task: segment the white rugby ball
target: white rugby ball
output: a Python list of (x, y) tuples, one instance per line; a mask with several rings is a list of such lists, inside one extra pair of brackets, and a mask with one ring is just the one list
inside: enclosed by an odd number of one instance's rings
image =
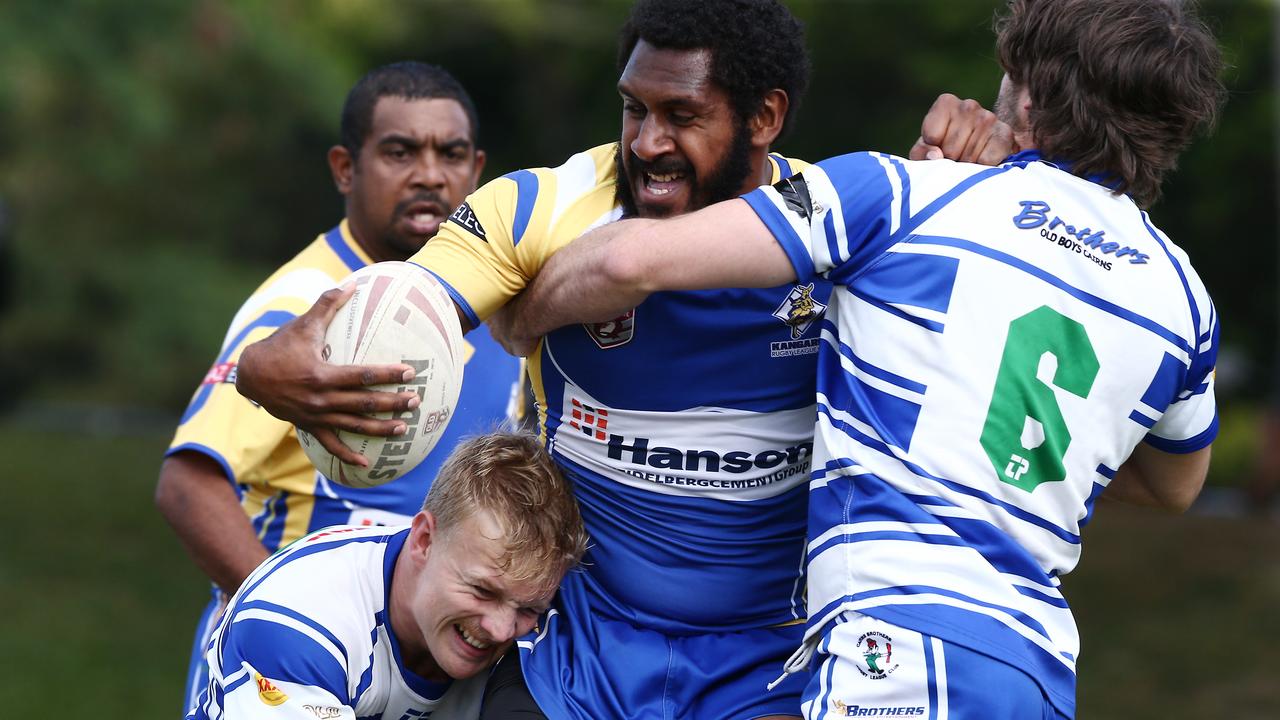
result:
[(462, 333), (452, 300), (440, 282), (421, 267), (405, 262), (379, 262), (356, 271), (344, 281), (357, 284), (353, 296), (340, 308), (327, 330), (322, 357), (333, 364), (383, 364), (404, 363), (415, 367), (416, 377), (407, 383), (372, 386), (372, 389), (398, 392), (415, 391), (422, 401), (415, 410), (374, 415), (382, 420), (394, 416), (405, 421), (409, 429), (401, 436), (377, 437), (339, 431), (339, 439), (371, 462), (364, 468), (343, 463), (323, 447), (315, 437), (299, 428), (297, 434), (305, 453), (318, 470), (334, 482), (351, 487), (372, 487), (396, 480), (417, 466), (436, 444), (455, 411), (463, 378), (464, 359)]

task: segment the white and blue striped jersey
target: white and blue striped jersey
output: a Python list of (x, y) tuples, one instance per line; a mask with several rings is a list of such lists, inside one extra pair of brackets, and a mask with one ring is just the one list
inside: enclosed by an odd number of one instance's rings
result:
[(272, 556), (250, 575), (230, 603), (208, 647), (209, 682), (187, 720), (260, 718), (311, 720), (318, 718), (405, 720), (434, 717), (477, 718), (485, 676), (443, 684), (426, 680), (403, 665), (399, 644), (391, 632), (388, 609), (392, 571), (409, 532), (409, 528), (339, 526), (310, 534)]
[(819, 635), (840, 612), (854, 611), (972, 648), (1029, 672), (1063, 713), (1073, 715), (1077, 630), (1057, 580), (1079, 561), (1081, 531), (1097, 497), (1140, 441), (1172, 453), (1206, 448), (1217, 432), (1212, 377), (1219, 331), (1213, 305), (1183, 251), (1172, 244), (1129, 198), (1064, 171), (1028, 151), (995, 168), (941, 161), (911, 162), (887, 155), (862, 153), (838, 157), (745, 197), (788, 254), (802, 283), (824, 277), (834, 282), (829, 312), (821, 325), (815, 443), (809, 514), (809, 638)]

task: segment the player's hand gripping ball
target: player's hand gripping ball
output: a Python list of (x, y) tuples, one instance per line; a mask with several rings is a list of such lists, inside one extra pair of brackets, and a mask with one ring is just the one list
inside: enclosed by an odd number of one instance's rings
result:
[[(361, 268), (343, 281), (357, 284), (353, 296), (339, 310), (327, 329), (322, 357), (333, 364), (374, 364), (403, 363), (414, 367), (417, 376), (408, 383), (372, 386), (372, 389), (396, 392), (412, 391), (420, 395), (420, 406), (393, 415), (407, 424), (407, 432), (401, 436), (377, 437), (339, 431), (339, 439), (371, 462), (364, 468), (342, 463), (308, 433), (298, 428), (298, 437), (309, 460), (330, 480), (349, 487), (373, 487), (398, 479), (418, 465), (437, 443), (455, 410), (463, 378), (464, 363), (462, 333), (453, 302), (439, 281), (419, 266), (403, 262), (381, 262)], [(376, 417), (388, 419), (394, 413), (379, 413)]]

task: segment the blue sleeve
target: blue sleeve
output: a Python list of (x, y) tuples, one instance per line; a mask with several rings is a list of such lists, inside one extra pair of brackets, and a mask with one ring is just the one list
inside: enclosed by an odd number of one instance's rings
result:
[(318, 641), (297, 629), (267, 619), (245, 618), (235, 620), (228, 626), (219, 656), (224, 677), (234, 673), (245, 660), (263, 675), (270, 678), (323, 689), (346, 702), (350, 702), (346, 670), (337, 658)]
[[(811, 281), (815, 275), (824, 275), (833, 281), (847, 284), (856, 273), (881, 254), (892, 242), (893, 221), (907, 201), (902, 189), (910, 187), (907, 175), (898, 158), (869, 153), (856, 153), (832, 158), (772, 186), (759, 188), (743, 196), (786, 252), (801, 283)], [(889, 174), (895, 172), (896, 188)]]

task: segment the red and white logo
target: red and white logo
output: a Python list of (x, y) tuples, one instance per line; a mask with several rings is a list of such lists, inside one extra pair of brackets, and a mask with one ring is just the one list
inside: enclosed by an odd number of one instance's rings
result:
[(235, 377), (236, 363), (220, 363), (215, 365), (208, 371), (201, 384), (206, 385), (221, 383), (235, 383)]
[(633, 338), (635, 322), (635, 308), (622, 315), (607, 322), (590, 324), (583, 324), (583, 328), (597, 345), (602, 349), (608, 349), (628, 343)]
[(599, 408), (580, 402), (577, 398), (573, 398), (570, 416), (568, 423), (570, 427), (588, 437), (600, 441), (605, 441), (607, 437), (605, 431), (608, 427), (609, 419), (609, 411), (604, 408)]

